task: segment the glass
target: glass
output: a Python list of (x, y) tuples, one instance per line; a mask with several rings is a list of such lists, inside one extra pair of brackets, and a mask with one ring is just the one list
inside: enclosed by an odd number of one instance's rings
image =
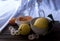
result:
[(30, 0), (28, 1), (27, 1), (25, 5), (22, 7), (24, 7), (21, 11), (23, 12), (24, 16), (30, 16), (34, 18), (37, 17), (45, 17), (44, 9), (43, 11), (40, 7), (40, 2), (41, 4), (42, 0)]

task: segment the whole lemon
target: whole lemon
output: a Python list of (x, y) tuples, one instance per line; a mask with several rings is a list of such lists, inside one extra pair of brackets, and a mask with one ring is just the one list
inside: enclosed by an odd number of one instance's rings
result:
[(21, 24), (18, 29), (18, 33), (20, 33), (22, 35), (26, 35), (30, 33), (30, 26), (27, 24)]
[(48, 19), (44, 18), (37, 18), (34, 23), (33, 25), (38, 28), (47, 28), (48, 27), (48, 23), (49, 23)]

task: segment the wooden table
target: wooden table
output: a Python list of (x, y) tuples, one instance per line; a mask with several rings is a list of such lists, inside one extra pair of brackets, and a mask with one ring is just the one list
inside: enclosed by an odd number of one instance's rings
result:
[[(56, 22), (53, 27), (53, 31), (45, 36), (41, 36), (39, 39), (35, 39), (35, 41), (60, 41), (60, 23), (58, 22)], [(23, 38), (20, 36), (12, 36), (10, 35), (8, 30), (8, 26), (6, 26), (6, 27), (0, 35), (0, 41), (31, 41), (27, 39), (25, 39), (25, 37)], [(33, 41), (34, 41), (34, 40), (33, 39)]]

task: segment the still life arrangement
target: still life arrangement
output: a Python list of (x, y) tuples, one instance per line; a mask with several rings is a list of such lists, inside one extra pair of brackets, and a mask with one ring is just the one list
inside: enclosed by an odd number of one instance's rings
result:
[[(49, 33), (51, 32), (54, 22), (54, 20), (52, 14), (48, 15), (48, 17), (52, 19), (50, 20), (44, 17), (39, 17), (33, 18), (30, 16), (20, 16), (16, 18), (12, 18), (9, 22), (10, 26), (9, 27), (10, 34), (16, 36), (14, 35), (18, 35), (21, 36), (19, 35), (24, 36), (28, 35), (28, 39), (30, 40), (39, 39), (40, 35), (44, 36)], [(15, 28), (12, 26), (17, 25), (19, 26)], [(16, 30), (16, 28), (17, 28), (17, 29)]]

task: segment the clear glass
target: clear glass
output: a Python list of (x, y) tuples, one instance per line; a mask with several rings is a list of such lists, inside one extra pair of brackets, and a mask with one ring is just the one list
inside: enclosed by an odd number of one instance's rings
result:
[(25, 8), (22, 9), (24, 16), (30, 16), (34, 18), (37, 17), (45, 17), (45, 15), (44, 11), (40, 8), (40, 4), (42, 1), (43, 0), (38, 1), (40, 0), (29, 0), (31, 1), (27, 1), (27, 2), (23, 7)]

